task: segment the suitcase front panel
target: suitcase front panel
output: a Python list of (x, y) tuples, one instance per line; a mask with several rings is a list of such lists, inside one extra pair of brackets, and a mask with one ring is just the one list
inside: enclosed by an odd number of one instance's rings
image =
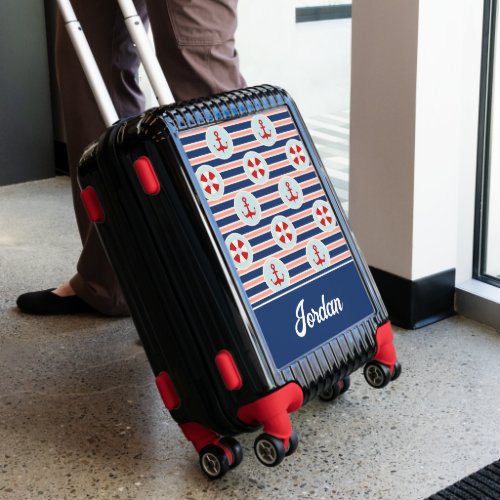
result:
[(374, 309), (360, 276), (327, 194), (288, 108), (283, 106), (253, 115), (210, 126), (199, 127), (179, 134), (182, 145), (198, 182), (199, 195), (206, 199), (206, 211), (216, 231), (225, 243), (227, 257), (234, 267), (249, 304), (254, 313), (277, 368), (281, 368), (330, 340), (343, 331), (374, 313)]

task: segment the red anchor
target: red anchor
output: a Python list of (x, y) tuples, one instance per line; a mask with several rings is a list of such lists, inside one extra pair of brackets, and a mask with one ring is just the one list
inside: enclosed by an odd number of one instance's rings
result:
[(276, 281), (271, 282), (276, 286), (281, 286), (281, 284), (285, 281), (282, 273), (282, 277), (281, 279), (278, 275), (278, 271), (276, 270), (276, 266), (275, 264), (271, 264), (271, 269), (276, 278)]
[(252, 212), (249, 207), (250, 206), (248, 202), (246, 197), (242, 197), (242, 201), (246, 209), (247, 209), (247, 213), (242, 215), (247, 218), (252, 218), (255, 214), (256, 216), (256, 211), (254, 211)]
[(222, 140), (219, 136), (219, 132), (218, 131), (214, 131), (214, 136), (219, 145), (218, 149), (217, 146), (215, 149), (220, 152), (224, 152), (227, 148), (228, 150), (227, 142), (225, 146), (222, 144)]
[(317, 265), (322, 265), (324, 262), (325, 264), (325, 259), (321, 258), (319, 252), (316, 245), (313, 245), (313, 249), (315, 254), (318, 259), (315, 263)]
[(292, 189), (290, 185), (290, 182), (287, 181), (285, 184), (287, 189), (291, 196), (286, 198), (288, 199), (288, 201), (292, 202), (297, 200), (298, 198), (298, 193), (294, 194), (293, 195)]
[(271, 137), (273, 135), (265, 130), (265, 126), (262, 119), (261, 118), (258, 122), (262, 131), (265, 133), (263, 134), (259, 134), (263, 139), (267, 139)]

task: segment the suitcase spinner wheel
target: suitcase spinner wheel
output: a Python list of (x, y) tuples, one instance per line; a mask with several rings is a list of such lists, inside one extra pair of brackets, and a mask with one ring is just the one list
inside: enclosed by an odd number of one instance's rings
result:
[(397, 360), (394, 365), (392, 371), (388, 366), (378, 361), (371, 361), (365, 365), (364, 372), (365, 378), (369, 385), (375, 388), (380, 388), (385, 387), (388, 383), (397, 379), (400, 375), (402, 370), (401, 365)]
[(347, 376), (343, 379), (336, 383), (320, 392), (318, 396), (322, 401), (329, 402), (336, 400), (339, 396), (343, 394), (349, 389), (350, 385), (350, 378), (351, 377)]
[(291, 435), (288, 440), (287, 446), (282, 439), (265, 433), (260, 434), (254, 441), (254, 452), (259, 461), (264, 465), (269, 467), (273, 467), (279, 464), (287, 457), (293, 454), (298, 449), (299, 440), (297, 432), (293, 430)]
[(200, 454), (200, 465), (204, 473), (211, 479), (217, 479), (223, 476), (230, 468), (229, 460), (224, 450), (216, 445), (212, 444), (205, 447)]
[(203, 472), (211, 479), (217, 479), (223, 476), (229, 469), (237, 467), (243, 461), (243, 451), (239, 442), (234, 437), (223, 437), (216, 443), (205, 446), (201, 451), (199, 457), (200, 465)]
[(231, 469), (237, 466), (242, 462), (243, 458), (243, 450), (240, 443), (235, 438), (231, 437), (224, 437), (219, 440), (219, 443), (227, 449), (229, 449), (232, 456), (232, 462), (230, 465)]
[(391, 377), (391, 381), (393, 381), (399, 378), (400, 374), (401, 376), (402, 368), (401, 363), (398, 361), (396, 361)]
[(385, 365), (377, 361), (371, 361), (366, 364), (364, 370), (364, 374), (365, 378), (369, 385), (375, 388), (381, 388), (386, 386), (391, 380), (391, 373), (389, 368)]
[(264, 433), (257, 437), (254, 443), (254, 447), (255, 455), (262, 464), (268, 467), (273, 467), (281, 463), (284, 459), (287, 453), (283, 440), (268, 434)]
[(288, 450), (287, 448), (286, 455), (287, 457), (291, 455), (297, 450), (299, 442), (299, 438), (297, 433), (294, 429), (289, 439)]

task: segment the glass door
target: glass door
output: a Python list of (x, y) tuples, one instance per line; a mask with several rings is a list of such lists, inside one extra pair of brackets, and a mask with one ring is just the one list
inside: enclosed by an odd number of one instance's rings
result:
[(497, 0), (486, 0), (485, 5), (480, 109), (477, 188), (476, 211), (474, 265), (474, 274), (476, 278), (496, 286), (500, 287), (500, 78), (496, 78), (500, 64), (500, 48), (496, 31), (498, 17)]
[(239, 24), (235, 42), (240, 56), (241, 70), (249, 85), (266, 83), (281, 86), (290, 93), (300, 109), (316, 146), (345, 209), (348, 207), (349, 155), (349, 126), (351, 59), (351, 0), (274, 0), (270, 2), (266, 0), (240, 1), (238, 6)]

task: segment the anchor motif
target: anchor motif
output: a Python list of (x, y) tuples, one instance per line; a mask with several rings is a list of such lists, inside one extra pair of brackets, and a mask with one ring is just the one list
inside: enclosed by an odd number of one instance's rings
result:
[(227, 142), (226, 145), (224, 145), (222, 144), (222, 140), (219, 135), (219, 133), (218, 131), (214, 131), (214, 136), (216, 140), (219, 145), (220, 146), (215, 148), (215, 149), (220, 152), (223, 152), (228, 149)]
[(276, 281), (272, 281), (272, 283), (276, 286), (281, 286), (282, 283), (284, 283), (284, 276), (282, 273), (281, 278), (278, 276), (278, 271), (276, 270), (276, 266), (275, 264), (271, 264), (270, 269), (271, 267), (272, 272), (276, 278)]
[(288, 201), (292, 202), (298, 200), (298, 193), (293, 194), (290, 184), (291, 183), (287, 181), (285, 184), (288, 192), (290, 193), (290, 197), (287, 196)]
[(275, 127), (272, 121), (266, 115), (258, 114), (254, 115), (251, 121), (251, 129), (254, 136), (261, 145), (270, 146), (274, 145), (277, 139), (277, 135)]
[(296, 210), (302, 206), (303, 202), (303, 193), (301, 187), (297, 181), (293, 178), (284, 176), (280, 179), (278, 189), (281, 199), (285, 205), (289, 208)]
[(315, 264), (319, 266), (325, 263), (325, 259), (320, 257), (320, 253), (317, 247), (317, 245), (313, 245), (312, 247), (315, 254), (318, 259), (319, 260), (315, 261)]
[(272, 135), (272, 134), (267, 132), (265, 129), (265, 126), (262, 119), (261, 118), (258, 122), (262, 131), (265, 133), (263, 134), (259, 134), (263, 139), (267, 139), (273, 136)]
[(244, 212), (243, 216), (247, 218), (254, 218), (252, 217), (256, 215), (256, 210), (252, 211), (249, 209), (250, 205), (248, 202), (246, 197), (242, 197), (242, 201), (244, 205), (247, 210), (247, 211), (246, 215)]

